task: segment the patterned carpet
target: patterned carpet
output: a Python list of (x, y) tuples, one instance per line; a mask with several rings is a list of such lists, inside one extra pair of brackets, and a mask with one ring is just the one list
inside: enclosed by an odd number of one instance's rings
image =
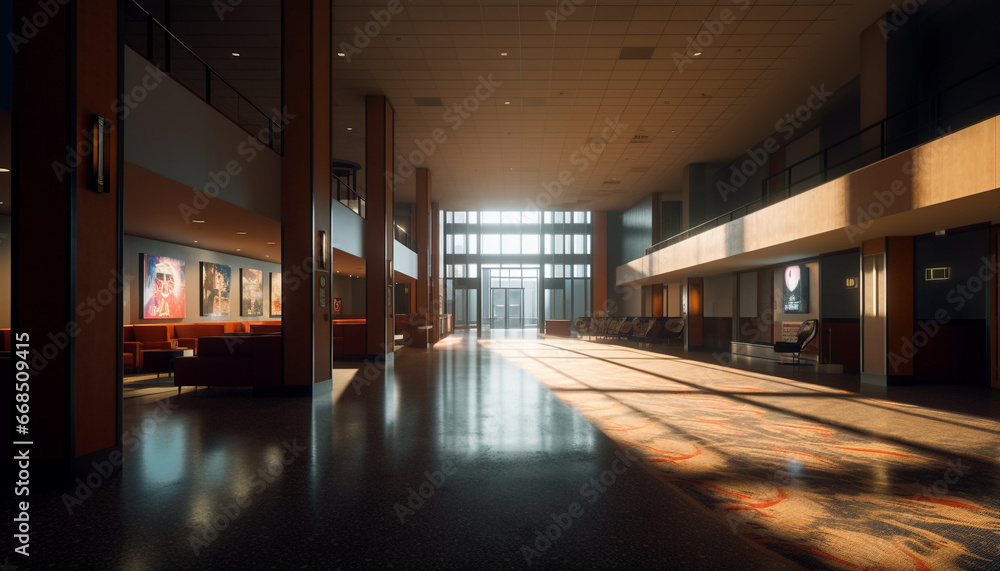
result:
[(1000, 457), (1000, 422), (885, 401), (786, 379), (627, 348), (575, 340), (480, 341), (526, 370), (620, 445), (642, 457), (649, 469), (717, 514), (738, 534), (807, 567), (841, 569), (1000, 569), (1000, 487), (997, 476)]

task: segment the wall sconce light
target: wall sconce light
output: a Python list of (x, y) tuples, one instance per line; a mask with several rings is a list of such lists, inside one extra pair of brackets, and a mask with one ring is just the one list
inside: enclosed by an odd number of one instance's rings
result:
[(328, 269), (329, 261), (328, 263), (330, 253), (327, 238), (327, 233), (322, 230), (318, 230), (316, 237), (316, 242), (317, 252), (316, 257), (317, 263), (316, 265), (317, 269), (324, 270)]
[(106, 155), (104, 146), (105, 134), (110, 132), (110, 124), (109, 120), (101, 116), (94, 116), (92, 128), (92, 145), (93, 149), (92, 156), (91, 183), (91, 188), (98, 193), (106, 193), (110, 192), (109, 178), (105, 173), (110, 171), (110, 166), (106, 162)]

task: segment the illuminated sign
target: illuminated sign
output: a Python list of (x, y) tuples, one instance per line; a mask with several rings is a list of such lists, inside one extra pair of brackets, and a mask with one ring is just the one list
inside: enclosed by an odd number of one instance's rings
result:
[(809, 313), (809, 269), (805, 266), (788, 266), (784, 272), (784, 286), (783, 309), (785, 313)]

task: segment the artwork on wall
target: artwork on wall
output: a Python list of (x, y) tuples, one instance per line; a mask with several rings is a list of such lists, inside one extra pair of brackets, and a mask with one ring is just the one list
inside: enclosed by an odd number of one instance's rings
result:
[(270, 275), (270, 317), (280, 317), (282, 300), (281, 293), (281, 273), (271, 272)]
[(342, 309), (343, 303), (342, 298), (337, 297), (333, 298), (332, 311), (334, 316), (340, 316), (342, 313)]
[(784, 273), (784, 284), (783, 311), (786, 313), (809, 313), (809, 268), (806, 266), (792, 266), (786, 267)]
[(227, 265), (205, 262), (201, 262), (201, 275), (202, 289), (201, 316), (230, 316), (231, 271), (231, 267)]
[(263, 270), (251, 269), (243, 268), (241, 271), (241, 316), (263, 316)]
[(174, 258), (147, 254), (142, 254), (143, 279), (141, 294), (143, 302), (142, 319), (173, 319), (185, 317), (185, 261)]

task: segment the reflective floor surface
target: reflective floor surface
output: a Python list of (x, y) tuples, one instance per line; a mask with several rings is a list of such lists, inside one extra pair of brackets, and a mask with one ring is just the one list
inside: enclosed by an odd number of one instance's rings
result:
[(16, 557), (9, 560), (21, 569), (406, 569), (787, 569), (797, 565), (747, 539), (716, 514), (655, 475), (522, 368), (465, 333), (444, 340), (433, 350), (404, 349), (386, 369), (362, 362), (356, 374), (338, 368), (340, 384), (330, 396), (314, 399), (256, 398), (241, 388), (139, 396), (125, 400), (125, 465), (120, 475), (105, 479), (99, 466), (73, 489), (32, 493), (31, 565)]

